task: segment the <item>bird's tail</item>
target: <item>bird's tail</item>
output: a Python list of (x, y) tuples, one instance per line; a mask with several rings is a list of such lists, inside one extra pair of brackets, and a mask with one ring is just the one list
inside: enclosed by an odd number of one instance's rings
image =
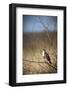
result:
[(51, 61), (48, 62), (51, 64)]

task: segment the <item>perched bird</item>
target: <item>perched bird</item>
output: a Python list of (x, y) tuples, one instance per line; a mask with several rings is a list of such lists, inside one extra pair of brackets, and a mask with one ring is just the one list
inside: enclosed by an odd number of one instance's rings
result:
[(51, 59), (49, 55), (46, 51), (47, 50), (43, 49), (42, 54), (42, 55), (45, 61), (45, 58), (47, 60), (50, 65), (51, 63)]

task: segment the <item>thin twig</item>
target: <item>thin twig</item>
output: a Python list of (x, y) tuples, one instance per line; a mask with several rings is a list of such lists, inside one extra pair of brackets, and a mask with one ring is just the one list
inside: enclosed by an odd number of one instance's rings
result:
[(56, 70), (58, 69), (47, 62), (40, 62), (28, 60), (23, 60), (26, 61), (34, 63), (46, 63), (47, 64)]
[[(46, 29), (48, 39), (51, 44), (52, 47), (53, 43), (51, 43), (51, 38), (50, 38), (48, 30), (47, 30), (45, 25), (42, 21), (40, 17), (38, 17), (39, 22), (41, 23), (44, 28), (45, 29)], [(54, 51), (55, 53), (57, 52), (55, 51)]]

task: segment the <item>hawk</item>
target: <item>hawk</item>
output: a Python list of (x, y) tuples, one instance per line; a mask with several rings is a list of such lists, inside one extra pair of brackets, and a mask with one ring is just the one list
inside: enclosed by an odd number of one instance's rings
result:
[(43, 49), (42, 54), (42, 55), (45, 61), (45, 58), (47, 60), (50, 65), (51, 63), (51, 59), (49, 55), (45, 49)]

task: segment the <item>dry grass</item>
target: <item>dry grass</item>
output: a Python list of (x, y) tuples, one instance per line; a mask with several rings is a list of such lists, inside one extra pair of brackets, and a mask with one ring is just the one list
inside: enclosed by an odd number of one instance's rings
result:
[[(24, 33), (23, 36), (23, 66), (22, 64), (23, 68), (22, 66), (23, 70), (23, 74), (25, 75), (32, 74), (38, 74), (53, 73), (57, 73), (57, 32), (49, 32), (50, 42), (49, 39), (48, 40), (47, 36), (46, 32), (42, 32), (40, 33)], [(52, 64), (50, 64), (44, 61), (44, 60), (41, 54), (42, 50), (42, 49), (46, 49), (46, 50), (48, 53), (51, 59)]]

